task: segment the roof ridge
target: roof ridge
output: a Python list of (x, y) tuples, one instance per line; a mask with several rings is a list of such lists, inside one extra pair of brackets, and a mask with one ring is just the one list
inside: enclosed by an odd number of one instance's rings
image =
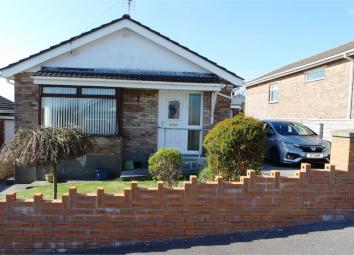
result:
[[(353, 49), (354, 47), (354, 40), (351, 41), (343, 44), (341, 44), (336, 47), (322, 51), (319, 53), (311, 55), (311, 56), (300, 59), (285, 65), (283, 65), (271, 71), (247, 82), (248, 83), (254, 82), (260, 79), (265, 78), (269, 76), (278, 74), (294, 68), (298, 67), (297, 64), (301, 64), (307, 61), (327, 54), (332, 52), (338, 50), (338, 52), (335, 52), (331, 54), (328, 54), (330, 56), (324, 56), (317, 60), (319, 60), (323, 59), (327, 57), (345, 52), (347, 50), (340, 51), (340, 50), (346, 46), (352, 46)], [(317, 61), (316, 59), (305, 64), (309, 64), (313, 62)]]
[(211, 60), (206, 57), (201, 55), (185, 46), (184, 46), (168, 37), (145, 25), (136, 20), (131, 18), (128, 14), (124, 14), (121, 18), (115, 19), (109, 22), (97, 27), (70, 38), (54, 45), (44, 50), (40, 51), (25, 58), (21, 59), (2, 68), (0, 68), (0, 71), (16, 65), (20, 63), (30, 59), (44, 53), (61, 46), (72, 41), (101, 29), (123, 20), (129, 20), (134, 23), (148, 30), (178, 46), (203, 59), (204, 60), (214, 65), (228, 73), (242, 80), (244, 80), (245, 79), (239, 76), (235, 73), (229, 70), (215, 62)]

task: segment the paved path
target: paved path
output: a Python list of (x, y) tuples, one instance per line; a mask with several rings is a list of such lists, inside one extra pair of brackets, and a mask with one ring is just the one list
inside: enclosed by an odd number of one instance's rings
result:
[(46, 185), (48, 185), (48, 182), (44, 181), (36, 181), (29, 184), (23, 184), (7, 185), (3, 182), (0, 183), (0, 195), (6, 195), (6, 193), (17, 192), (23, 191), (31, 188)]
[(81, 251), (81, 253), (90, 254), (147, 254), (206, 255), (229, 254), (236, 255), (240, 254), (244, 255), (248, 254), (263, 255), (282, 255), (286, 254), (295, 255), (333, 255), (331, 254), (349, 255), (354, 254), (354, 220), (346, 220), (348, 221), (325, 223), (315, 224), (307, 226), (296, 227), (280, 230), (255, 232), (204, 238), (184, 239), (162, 242), (157, 242), (145, 244), (124, 245), (114, 248), (107, 248)]

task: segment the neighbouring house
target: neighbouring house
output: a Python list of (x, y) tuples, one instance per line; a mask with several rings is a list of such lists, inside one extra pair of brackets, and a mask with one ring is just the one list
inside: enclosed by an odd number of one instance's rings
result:
[[(175, 147), (185, 155), (199, 157), (202, 153), (202, 139), (211, 127), (217, 122), (230, 116), (231, 90), (243, 83), (243, 79), (234, 73), (129, 17), (125, 14), (123, 17), (60, 43), (1, 69), (1, 76), (15, 81), (15, 129), (24, 128), (40, 125), (51, 127), (66, 126), (77, 126), (94, 136), (96, 143), (95, 151), (77, 160), (62, 163), (59, 170), (59, 178), (93, 178), (95, 168), (107, 168), (111, 177), (119, 176), (124, 160), (134, 160), (140, 168), (145, 164), (149, 156), (161, 147)], [(38, 179), (42, 179), (46, 169), (25, 169), (17, 167), (15, 172), (16, 182), (28, 182)]]
[(353, 97), (353, 73), (354, 41), (313, 56), (282, 67), (259, 77), (251, 81), (246, 84), (246, 93), (245, 114), (262, 119), (286, 119), (300, 122), (308, 126), (320, 134), (326, 139), (330, 140), (332, 131), (338, 129), (354, 128)]
[(14, 135), (14, 103), (11, 101), (1, 96), (0, 97), (0, 146), (9, 141)]
[(245, 99), (245, 88), (243, 87), (237, 87), (233, 89), (231, 93), (231, 115), (234, 116), (235, 116), (241, 113), (244, 113)]

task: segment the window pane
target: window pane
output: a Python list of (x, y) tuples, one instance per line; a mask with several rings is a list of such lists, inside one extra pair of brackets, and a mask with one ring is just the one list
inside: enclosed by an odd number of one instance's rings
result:
[(273, 90), (272, 93), (272, 101), (277, 101), (277, 90)]
[(269, 101), (272, 102), (276, 102), (278, 99), (278, 86), (276, 85), (272, 85), (270, 86)]
[(188, 119), (188, 124), (191, 125), (200, 125), (201, 107), (201, 95), (199, 94), (190, 94), (189, 96), (189, 100)]
[(77, 90), (76, 88), (68, 87), (43, 87), (43, 93), (52, 94), (76, 94)]
[(188, 145), (187, 150), (190, 151), (199, 151), (200, 130), (188, 130)]
[(317, 79), (321, 79), (325, 77), (325, 69), (318, 69), (320, 70), (316, 70), (307, 72), (305, 78), (306, 76), (306, 81), (317, 80)]
[(116, 100), (114, 99), (79, 98), (68, 98), (46, 97), (42, 99), (42, 122), (45, 127), (63, 127), (67, 126), (72, 127), (79, 127), (89, 134), (104, 135), (112, 135), (116, 134)]
[(168, 119), (179, 119), (180, 111), (180, 102), (178, 101), (169, 101), (168, 110)]
[(114, 96), (115, 94), (115, 89), (98, 88), (82, 88), (82, 90), (81, 90), (83, 95), (110, 95)]

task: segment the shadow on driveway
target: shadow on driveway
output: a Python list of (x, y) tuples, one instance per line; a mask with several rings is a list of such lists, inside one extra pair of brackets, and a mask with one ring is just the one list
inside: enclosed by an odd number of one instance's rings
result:
[(70, 251), (70, 253), (83, 254), (117, 254), (152, 253), (175, 254), (199, 254), (201, 255), (210, 254), (214, 255), (219, 254), (313, 254), (353, 254), (354, 244), (354, 219), (334, 222), (326, 222), (315, 224), (287, 228), (268, 231), (262, 231), (216, 236), (192, 238), (188, 239), (180, 239), (165, 241), (145, 243), (128, 244), (115, 247)]

